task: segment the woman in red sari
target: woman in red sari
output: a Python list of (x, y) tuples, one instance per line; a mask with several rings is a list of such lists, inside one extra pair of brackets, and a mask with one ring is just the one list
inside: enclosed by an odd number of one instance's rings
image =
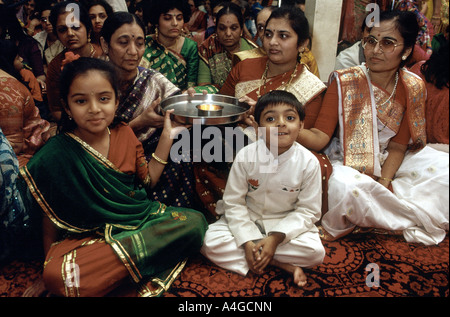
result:
[(419, 62), (412, 67), (411, 71), (418, 75), (424, 80), (427, 90), (426, 113), (425, 111), (427, 126), (426, 124), (427, 140), (428, 143), (446, 144), (448, 149), (449, 139), (449, 59), (449, 41), (447, 38), (438, 49), (435, 50), (428, 61), (423, 61)]

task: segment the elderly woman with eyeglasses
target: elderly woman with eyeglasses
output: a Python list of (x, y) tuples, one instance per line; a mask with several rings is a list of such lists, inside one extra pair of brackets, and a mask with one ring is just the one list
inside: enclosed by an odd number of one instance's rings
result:
[(448, 152), (441, 152), (426, 145), (425, 106), (427, 95), (424, 82), (417, 76), (403, 68), (411, 57), (419, 28), (414, 14), (407, 12), (381, 12), (379, 23), (374, 25), (363, 44), (366, 64), (334, 72), (330, 77), (330, 84), (323, 101), (322, 108), (314, 127), (300, 132), (299, 140), (304, 146), (317, 151), (324, 149), (333, 164), (333, 171), (328, 182), (328, 210), (322, 218), (321, 227), (324, 239), (336, 239), (352, 232), (364, 229), (403, 234), (406, 241), (423, 243), (427, 245), (438, 244), (444, 239), (449, 225), (449, 183)]

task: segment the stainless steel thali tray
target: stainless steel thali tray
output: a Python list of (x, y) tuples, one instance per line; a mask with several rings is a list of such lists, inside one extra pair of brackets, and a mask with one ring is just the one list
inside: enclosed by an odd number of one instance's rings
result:
[(246, 115), (250, 108), (250, 106), (246, 103), (239, 102), (238, 98), (216, 94), (196, 94), (192, 96), (185, 94), (165, 98), (160, 104), (163, 114), (168, 110), (174, 109), (173, 115), (173, 120), (183, 124), (190, 125), (194, 123), (194, 120), (200, 120), (201, 125), (220, 125), (232, 123), (242, 120)]

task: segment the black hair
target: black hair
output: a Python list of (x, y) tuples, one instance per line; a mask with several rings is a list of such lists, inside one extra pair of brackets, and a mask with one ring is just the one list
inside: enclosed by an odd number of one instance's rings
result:
[(159, 24), (159, 19), (162, 13), (164, 14), (173, 9), (177, 9), (181, 11), (183, 15), (184, 22), (189, 22), (191, 15), (191, 10), (187, 0), (165, 0), (163, 1), (152, 1), (151, 5), (147, 6), (144, 6), (143, 11), (144, 9), (144, 16), (146, 20), (145, 23), (149, 22), (155, 26)]
[(449, 39), (444, 39), (438, 49), (433, 52), (428, 61), (425, 62), (421, 67), (421, 71), (424, 75), (427, 82), (432, 83), (439, 89), (442, 89), (445, 85), (445, 87), (449, 88)]
[(10, 75), (14, 77), (22, 83), (24, 83), (20, 74), (14, 67), (14, 61), (18, 53), (18, 48), (12, 40), (0, 39), (0, 69), (6, 72)]
[(310, 34), (309, 25), (308, 21), (304, 13), (301, 9), (297, 7), (287, 6), (282, 6), (272, 11), (272, 12), (266, 23), (266, 27), (271, 19), (277, 19), (284, 18), (289, 21), (290, 25), (298, 37), (297, 46), (300, 47), (300, 45), (310, 38)]
[(203, 0), (194, 0), (194, 4), (197, 9), (200, 5), (204, 4), (203, 3)]
[(94, 6), (100, 5), (101, 6), (105, 9), (106, 15), (109, 16), (113, 14), (113, 9), (109, 3), (104, 0), (89, 0), (85, 6), (87, 8), (88, 12), (90, 8)]
[(5, 6), (4, 4), (0, 4), (0, 39), (7, 39), (16, 40), (20, 41), (29, 36), (25, 33), (19, 21), (16, 16), (16, 14), (13, 8)]
[(39, 15), (41, 15), (43, 11), (47, 10), (51, 10), (55, 3), (51, 0), (41, 0), (36, 2), (36, 7), (35, 11), (39, 13)]
[(415, 45), (420, 28), (417, 19), (416, 15), (412, 12), (408, 11), (401, 11), (396, 10), (392, 11), (384, 11), (380, 13), (380, 22), (387, 21), (394, 21), (396, 27), (403, 39), (404, 44), (402, 53), (406, 52), (407, 49), (411, 48), (412, 50), (410, 54), (407, 59), (401, 62), (400, 67), (402, 67), (408, 64), (413, 55)]
[(244, 27), (244, 20), (242, 12), (240, 6), (234, 3), (230, 2), (225, 2), (220, 4), (224, 6), (219, 10), (216, 16), (216, 23), (218, 24), (219, 19), (223, 16), (226, 15), (232, 14), (236, 16), (241, 29)]
[(54, 34), (57, 35), (57, 30), (56, 26), (58, 19), (60, 15), (70, 11), (66, 11), (66, 9), (69, 5), (72, 6), (78, 6), (79, 12), (79, 21), (83, 24), (86, 29), (88, 36), (92, 29), (92, 25), (91, 20), (87, 11), (84, 6), (79, 3), (75, 1), (66, 1), (60, 2), (55, 4), (52, 8), (49, 18), (49, 20), (52, 25)]
[(120, 11), (118, 12), (114, 12), (112, 15), (108, 16), (104, 23), (101, 31), (101, 35), (108, 44), (110, 43), (112, 35), (122, 26), (125, 24), (131, 24), (136, 23), (143, 31), (145, 36), (145, 27), (141, 19), (140, 19), (135, 15), (131, 13), (124, 11)]
[(304, 121), (305, 117), (305, 112), (303, 104), (291, 93), (287, 91), (281, 90), (274, 90), (260, 97), (257, 102), (255, 106), (254, 115), (255, 120), (259, 125), (260, 121), (262, 112), (268, 107), (283, 104), (287, 104), (292, 106), (297, 112), (300, 118), (300, 121)]
[[(118, 89), (119, 85), (115, 68), (112, 64), (106, 61), (97, 58), (81, 57), (80, 58), (65, 65), (59, 78), (60, 97), (64, 107), (68, 107), (68, 95), (73, 81), (79, 76), (85, 74), (90, 71), (98, 71), (104, 74), (105, 78), (109, 81), (114, 91), (116, 99), (120, 98)], [(59, 123), (58, 131), (61, 133), (72, 131), (78, 126), (73, 120), (69, 120), (69, 117), (66, 111), (62, 111), (61, 119)]]
[(281, 4), (281, 6), (293, 6), (298, 5), (305, 4), (305, 0), (283, 0)]

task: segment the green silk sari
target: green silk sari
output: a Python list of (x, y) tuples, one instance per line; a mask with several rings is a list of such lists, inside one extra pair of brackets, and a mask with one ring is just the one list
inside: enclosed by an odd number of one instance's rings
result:
[(153, 295), (158, 295), (167, 289), (182, 269), (186, 258), (198, 252), (201, 247), (207, 224), (202, 214), (192, 209), (168, 207), (156, 201), (148, 200), (146, 191), (137, 183), (137, 177), (123, 173), (104, 157), (71, 133), (54, 136), (20, 171), (21, 176), (39, 205), (45, 213), (59, 228), (75, 234), (89, 232), (102, 235), (129, 271), (131, 277), (137, 284), (151, 280), (158, 288)]
[(166, 48), (155, 40), (150, 35), (146, 37), (146, 48), (140, 64), (140, 66), (147, 68), (151, 68), (161, 73), (174, 84), (183, 91), (189, 88), (197, 85), (198, 68), (199, 60), (197, 43), (189, 38), (185, 38), (181, 51), (181, 55), (173, 51)]

